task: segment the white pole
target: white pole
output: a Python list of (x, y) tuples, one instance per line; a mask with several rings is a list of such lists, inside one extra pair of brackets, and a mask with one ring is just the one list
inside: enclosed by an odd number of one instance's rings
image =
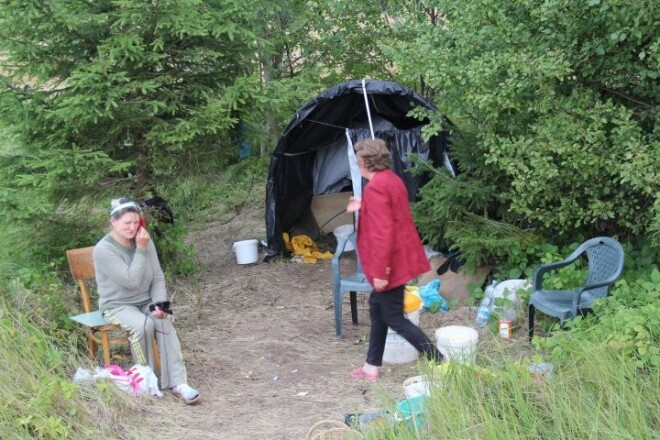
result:
[(362, 188), (362, 177), (359, 170), (357, 163), (357, 159), (353, 148), (353, 144), (348, 130), (347, 128), (345, 132), (347, 141), (347, 150), (349, 167), (352, 185), (353, 193), (356, 196), (361, 196)]
[[(347, 141), (347, 150), (349, 167), (352, 185), (353, 193), (354, 196), (361, 197), (362, 193), (362, 177), (360, 173), (359, 169), (357, 165), (357, 159), (353, 148), (353, 144), (348, 129), (346, 129), (345, 133)], [(354, 226), (357, 224), (359, 213), (358, 211), (354, 211)]]
[(365, 79), (363, 79), (362, 82), (362, 86), (365, 103), (367, 114), (369, 125), (372, 140), (376, 138), (375, 137), (371, 116), (370, 111), (370, 109), (366, 87)]

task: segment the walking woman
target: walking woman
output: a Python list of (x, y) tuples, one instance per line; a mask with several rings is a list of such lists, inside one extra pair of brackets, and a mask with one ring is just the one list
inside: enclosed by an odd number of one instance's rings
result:
[(431, 268), (412, 218), (406, 187), (398, 175), (390, 170), (391, 157), (385, 142), (379, 139), (366, 139), (354, 145), (361, 176), (368, 180), (363, 192), (363, 198), (351, 197), (347, 207), (348, 212), (359, 211), (357, 231), (357, 249), (365, 275), (374, 289), (369, 298), (371, 324), (369, 346), (365, 364), (351, 373), (353, 378), (375, 382), (379, 379), (378, 369), (382, 364), (382, 359), (389, 327), (403, 337), (420, 352), (436, 362), (442, 362), (442, 355), (421, 329), (404, 317), (403, 304), (405, 284)]

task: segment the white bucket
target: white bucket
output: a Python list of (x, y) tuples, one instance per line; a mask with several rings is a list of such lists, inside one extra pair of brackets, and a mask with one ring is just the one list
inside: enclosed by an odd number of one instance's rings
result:
[(388, 332), (387, 336), (382, 360), (384, 363), (395, 364), (403, 364), (416, 361), (418, 356), (418, 352), (411, 344), (398, 334), (394, 332)]
[[(354, 230), (354, 225), (348, 224), (339, 226), (332, 231), (338, 241), (349, 236)], [(352, 251), (356, 249), (351, 242), (347, 242), (344, 251)]]
[(417, 397), (430, 395), (430, 389), (429, 384), (426, 380), (424, 376), (416, 376), (408, 378), (404, 381), (403, 386), (405, 394), (407, 399), (411, 399)]
[[(424, 306), (420, 306), (418, 309), (408, 313), (404, 313), (404, 316), (410, 321), (417, 326), (419, 326), (420, 316), (421, 311), (423, 307)], [(388, 328), (388, 331), (394, 332), (392, 330)]]
[[(386, 363), (395, 364), (403, 364), (416, 361), (419, 353), (410, 343), (397, 333), (390, 328), (388, 330), (382, 362)], [(420, 314), (422, 308), (421, 306), (418, 310), (405, 314), (406, 318), (410, 320), (414, 324), (418, 326)]]
[(234, 241), (233, 248), (236, 254), (237, 264), (249, 264), (257, 262), (258, 258), (258, 240), (254, 239), (246, 240), (235, 242)]
[(446, 360), (455, 360), (462, 363), (469, 362), (476, 363), (476, 351), (478, 340), (478, 334), (476, 330), (470, 327), (458, 326), (446, 326), (436, 330), (435, 335), (437, 348), (442, 353)]

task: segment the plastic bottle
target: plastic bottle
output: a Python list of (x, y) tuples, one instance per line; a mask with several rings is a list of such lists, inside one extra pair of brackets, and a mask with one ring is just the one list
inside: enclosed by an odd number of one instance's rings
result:
[(493, 307), (495, 286), (497, 285), (497, 281), (493, 279), (490, 285), (486, 287), (484, 296), (482, 300), (476, 316), (475, 323), (477, 326), (482, 327), (486, 326), (489, 320)]
[(487, 325), (491, 313), (490, 310), (490, 306), (492, 305), (492, 301), (488, 297), (484, 297), (477, 312), (477, 315), (475, 320), (475, 324), (480, 327), (483, 327)]

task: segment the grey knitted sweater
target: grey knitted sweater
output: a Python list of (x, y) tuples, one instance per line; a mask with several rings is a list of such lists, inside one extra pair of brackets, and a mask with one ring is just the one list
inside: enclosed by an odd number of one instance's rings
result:
[(99, 241), (94, 249), (93, 255), (99, 299), (99, 309), (102, 311), (124, 305), (130, 305), (141, 307), (147, 304), (165, 301), (167, 297), (164, 274), (160, 265), (154, 244), (151, 240), (146, 249), (137, 249), (134, 245), (130, 248), (122, 246), (108, 234)]

